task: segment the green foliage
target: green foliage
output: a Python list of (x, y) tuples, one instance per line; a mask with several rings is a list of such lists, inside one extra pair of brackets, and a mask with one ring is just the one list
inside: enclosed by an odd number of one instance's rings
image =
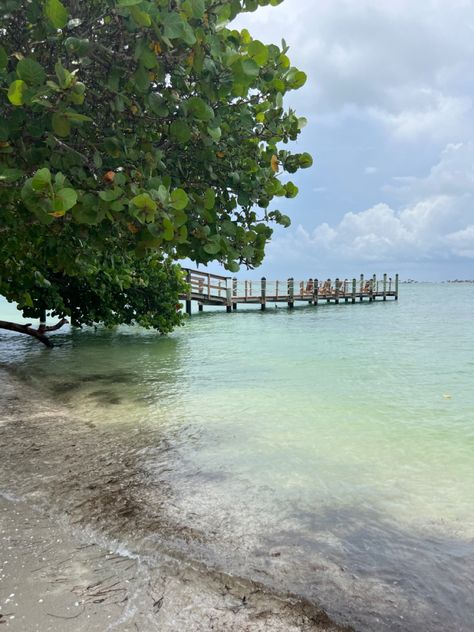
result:
[(71, 315), (76, 323), (137, 321), (165, 332), (180, 321), (175, 308), (179, 292), (183, 290), (182, 277), (173, 262), (186, 257), (203, 264), (216, 259), (234, 273), (240, 265), (259, 266), (272, 233), (271, 221), (287, 226), (290, 218), (269, 207), (275, 197), (295, 197), (298, 189), (290, 182), (280, 183), (280, 174), (312, 166), (310, 154), (293, 154), (279, 145), (296, 140), (305, 121), (283, 107), (284, 94), (303, 85), (307, 75), (290, 65), (285, 41), (281, 47), (254, 40), (248, 32), (232, 29), (229, 22), (243, 11), (253, 11), (260, 5), (278, 5), (280, 0), (91, 0), (10, 0), (0, 3), (0, 177), (0, 293), (19, 303), (29, 317), (45, 306), (61, 316)]

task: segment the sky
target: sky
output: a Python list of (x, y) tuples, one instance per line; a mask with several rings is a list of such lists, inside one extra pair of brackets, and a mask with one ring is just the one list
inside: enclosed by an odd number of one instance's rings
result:
[[(232, 26), (249, 29), (252, 36), (268, 44), (286, 39), (292, 64), (305, 71), (309, 78), (304, 88), (288, 94), (284, 103), (309, 120), (293, 150), (310, 152), (315, 160), (312, 168), (290, 176), (301, 191), (292, 201), (276, 197), (272, 205), (292, 217), (292, 227), (276, 229), (263, 266), (249, 275), (271, 278), (301, 277), (347, 277), (384, 272), (418, 280), (474, 279), (474, 73), (474, 2), (470, 0), (287, 0), (277, 7), (264, 7), (240, 16)], [(240, 277), (248, 276), (242, 269)]]

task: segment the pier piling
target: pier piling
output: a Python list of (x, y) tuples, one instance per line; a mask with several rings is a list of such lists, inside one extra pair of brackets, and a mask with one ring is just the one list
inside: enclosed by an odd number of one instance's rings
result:
[(342, 280), (338, 277), (332, 282), (330, 278), (321, 284), (316, 276), (300, 282), (291, 277), (283, 281), (268, 281), (266, 277), (261, 277), (259, 290), (257, 283), (250, 280), (243, 280), (239, 282), (237, 278), (226, 277), (196, 270), (186, 269), (185, 271), (188, 288), (179, 298), (185, 302), (185, 312), (191, 316), (192, 300), (198, 302), (198, 311), (202, 312), (205, 304), (224, 307), (228, 313), (237, 309), (238, 303), (260, 305), (261, 311), (265, 311), (268, 302), (286, 302), (290, 310), (298, 302), (318, 306), (321, 300), (329, 304), (355, 303), (358, 298), (360, 302), (372, 302), (378, 299), (386, 301), (389, 297), (398, 301), (399, 277), (397, 273), (393, 279), (385, 273), (379, 282), (375, 274), (366, 281), (362, 273), (359, 280), (355, 278)]

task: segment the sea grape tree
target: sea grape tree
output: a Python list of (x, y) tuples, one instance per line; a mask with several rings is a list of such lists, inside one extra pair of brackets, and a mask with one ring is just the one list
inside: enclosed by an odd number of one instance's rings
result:
[(216, 260), (235, 273), (241, 264), (252, 267), (261, 264), (274, 222), (288, 226), (290, 219), (271, 206), (275, 196), (295, 197), (297, 186), (281, 180), (279, 175), (312, 165), (310, 154), (290, 153), (285, 144), (296, 139), (305, 121), (283, 106), (284, 94), (305, 84), (306, 74), (290, 65), (286, 43), (267, 45), (251, 37), (247, 30), (232, 29), (232, 21), (240, 12), (256, 10), (259, 5), (278, 5), (281, 0), (0, 0), (0, 293), (17, 302), (29, 318), (47, 308), (60, 317), (71, 316), (76, 324), (95, 322), (137, 322), (168, 332), (179, 320), (175, 307), (184, 285), (177, 261), (186, 257), (203, 264)]

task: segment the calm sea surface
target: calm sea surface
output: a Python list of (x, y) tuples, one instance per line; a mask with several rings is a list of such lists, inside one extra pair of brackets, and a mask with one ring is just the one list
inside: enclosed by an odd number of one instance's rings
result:
[[(196, 313), (185, 326), (167, 338), (137, 329), (62, 332), (53, 337), (58, 346), (51, 352), (26, 337), (0, 332), (0, 364), (24, 384), (41, 405), (36, 418), (16, 438), (44, 451), (43, 464), (32, 476), (28, 463), (7, 454), (0, 487), (62, 515), (88, 533), (101, 533), (150, 558), (161, 550), (176, 558), (258, 581), (272, 589), (297, 593), (320, 605), (339, 622), (353, 624), (357, 630), (466, 631), (474, 630), (474, 284), (402, 284), (399, 302), (278, 309)], [(15, 440), (15, 424), (4, 424), (3, 448)], [(12, 308), (0, 302), (0, 319)]]

